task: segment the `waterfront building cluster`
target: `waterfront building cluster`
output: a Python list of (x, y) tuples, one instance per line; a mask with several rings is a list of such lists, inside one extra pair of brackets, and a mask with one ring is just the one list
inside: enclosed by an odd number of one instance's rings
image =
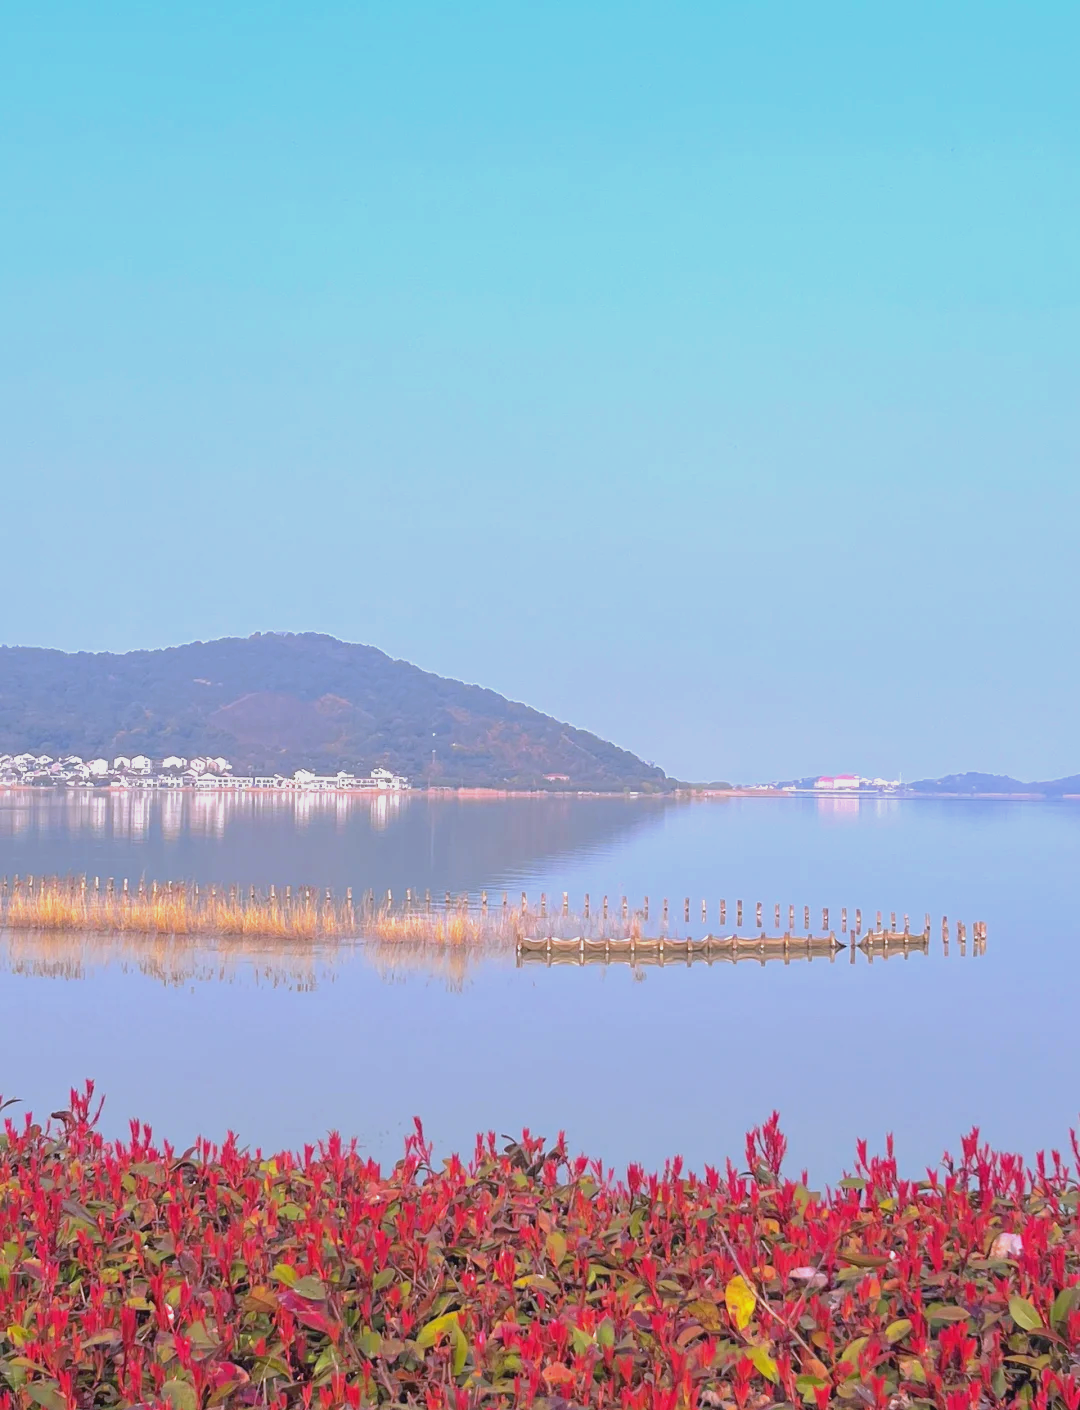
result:
[(47, 754), (24, 753), (16, 755), (0, 754), (0, 787), (63, 786), (74, 788), (161, 789), (190, 788), (215, 791), (265, 790), (315, 792), (362, 791), (401, 791), (409, 788), (409, 780), (379, 766), (363, 777), (343, 770), (331, 775), (321, 775), (301, 767), (291, 775), (237, 775), (230, 760), (219, 756), (199, 756), (189, 759), (174, 754), (157, 761), (143, 755), (85, 759), (73, 754), (55, 758)]

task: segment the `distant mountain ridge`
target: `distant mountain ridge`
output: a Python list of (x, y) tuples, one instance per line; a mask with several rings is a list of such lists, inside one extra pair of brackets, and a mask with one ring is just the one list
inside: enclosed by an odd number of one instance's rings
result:
[(1026, 783), (1011, 777), (974, 772), (929, 779), (916, 781), (908, 785), (911, 791), (926, 794), (966, 795), (1009, 795), (1024, 794), (1049, 798), (1075, 794), (1080, 795), (1080, 774), (1055, 780)]
[(288, 773), (303, 765), (321, 772), (360, 771), (383, 765), (410, 777), (415, 785), (663, 791), (672, 786), (663, 771), (611, 743), (484, 688), (437, 676), (373, 648), (314, 633), (266, 633), (128, 653), (72, 653), (33, 647), (0, 647), (0, 752), (44, 751), (54, 756), (73, 753), (83, 756), (225, 754), (239, 772)]

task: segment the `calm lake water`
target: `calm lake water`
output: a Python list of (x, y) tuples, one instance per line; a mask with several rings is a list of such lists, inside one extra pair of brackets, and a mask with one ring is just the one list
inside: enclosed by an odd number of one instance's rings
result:
[[(0, 793), (0, 874), (66, 872), (226, 883), (468, 892), (609, 897), (693, 899), (695, 920), (705, 897), (715, 931), (719, 898), (744, 900), (751, 929), (754, 903), (812, 906), (816, 927), (827, 904), (837, 925), (840, 907), (934, 917), (931, 953), (873, 962), (667, 964), (664, 968), (515, 966), (512, 956), (412, 968), (364, 945), (304, 950), (14, 935), (0, 938), (0, 1090), (42, 1114), (64, 1103), (68, 1086), (91, 1076), (107, 1095), (105, 1126), (116, 1133), (136, 1114), (179, 1145), (234, 1128), (253, 1146), (296, 1146), (336, 1127), (385, 1160), (396, 1158), (415, 1112), (442, 1151), (470, 1148), (476, 1130), (567, 1132), (572, 1145), (616, 1165), (682, 1154), (693, 1167), (741, 1155), (743, 1132), (778, 1107), (791, 1143), (791, 1163), (823, 1181), (837, 1175), (862, 1135), (878, 1146), (894, 1131), (902, 1166), (915, 1174), (975, 1123), (992, 1142), (1029, 1152), (1063, 1142), (1080, 1106), (1077, 1035), (1080, 804), (934, 801), (522, 799), (266, 799), (139, 795), (77, 797), (45, 791)], [(989, 925), (986, 955), (941, 954), (941, 915)]]

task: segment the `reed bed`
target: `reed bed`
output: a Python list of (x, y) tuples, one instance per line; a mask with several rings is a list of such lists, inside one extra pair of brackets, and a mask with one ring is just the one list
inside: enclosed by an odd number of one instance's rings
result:
[(0, 928), (15, 931), (109, 935), (185, 936), (296, 942), (331, 942), (364, 938), (384, 944), (425, 945), (439, 948), (486, 947), (512, 948), (538, 917), (526, 907), (519, 911), (472, 904), (467, 898), (438, 905), (414, 901), (411, 893), (398, 905), (390, 894), (380, 901), (369, 891), (354, 900), (351, 887), (343, 899), (308, 887), (259, 890), (178, 882), (130, 882), (79, 876), (16, 877), (0, 879)]

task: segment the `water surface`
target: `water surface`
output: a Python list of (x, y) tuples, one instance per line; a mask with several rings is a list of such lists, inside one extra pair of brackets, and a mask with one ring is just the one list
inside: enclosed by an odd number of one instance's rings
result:
[[(658, 968), (522, 966), (505, 956), (417, 964), (362, 945), (317, 949), (13, 936), (0, 940), (0, 1089), (45, 1112), (59, 1105), (70, 1083), (92, 1075), (107, 1094), (106, 1122), (117, 1131), (136, 1113), (178, 1143), (235, 1128), (254, 1146), (298, 1145), (335, 1126), (392, 1160), (415, 1112), (442, 1149), (469, 1147), (476, 1130), (566, 1132), (574, 1145), (618, 1165), (680, 1153), (695, 1167), (740, 1153), (744, 1129), (779, 1107), (796, 1163), (825, 1180), (849, 1158), (859, 1134), (878, 1144), (893, 1130), (904, 1167), (915, 1172), (976, 1123), (992, 1141), (1027, 1151), (1064, 1141), (1080, 1105), (1075, 1020), (1080, 809), (1074, 804), (935, 801), (526, 799), (267, 799), (140, 795), (74, 797), (50, 791), (0, 794), (0, 873), (88, 872), (92, 875), (364, 889), (508, 893), (632, 901), (692, 898), (696, 929), (703, 897), (715, 931), (719, 898), (766, 906), (829, 908), (834, 927), (841, 907), (934, 916), (932, 953), (866, 963), (676, 964)], [(987, 954), (940, 953), (941, 914), (989, 925)]]

